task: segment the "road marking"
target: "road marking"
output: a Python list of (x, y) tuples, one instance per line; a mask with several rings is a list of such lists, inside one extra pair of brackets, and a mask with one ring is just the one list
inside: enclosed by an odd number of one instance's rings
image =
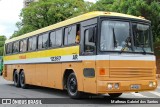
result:
[(130, 93), (137, 97), (150, 98), (147, 96), (145, 96), (139, 93), (132, 92)]
[(160, 97), (160, 93), (159, 93), (155, 91), (151, 91), (149, 92), (155, 95)]

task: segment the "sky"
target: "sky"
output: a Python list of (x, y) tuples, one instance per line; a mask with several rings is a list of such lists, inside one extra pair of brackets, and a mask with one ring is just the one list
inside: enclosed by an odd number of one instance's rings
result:
[[(23, 0), (0, 0), (0, 35), (5, 35), (8, 39), (17, 29), (17, 28), (15, 24), (16, 24), (16, 22), (20, 21), (19, 17), (21, 10), (23, 7)], [(94, 2), (97, 0), (84, 0), (87, 1)]]

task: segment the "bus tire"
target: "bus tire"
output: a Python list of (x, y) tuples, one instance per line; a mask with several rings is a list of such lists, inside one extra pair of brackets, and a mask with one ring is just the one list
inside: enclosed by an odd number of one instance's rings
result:
[(17, 71), (15, 71), (13, 77), (14, 85), (17, 87), (21, 86), (20, 85), (19, 79), (19, 75)]
[(122, 93), (108, 93), (110, 97), (115, 98), (116, 98), (122, 95)]
[(21, 88), (25, 89), (26, 87), (27, 89), (27, 86), (25, 82), (25, 73), (22, 71), (20, 74), (20, 84)]
[(80, 98), (82, 94), (82, 93), (78, 91), (78, 87), (77, 84), (78, 86), (77, 81), (75, 74), (73, 73), (72, 73), (68, 76), (67, 83), (67, 91), (70, 97), (74, 99)]

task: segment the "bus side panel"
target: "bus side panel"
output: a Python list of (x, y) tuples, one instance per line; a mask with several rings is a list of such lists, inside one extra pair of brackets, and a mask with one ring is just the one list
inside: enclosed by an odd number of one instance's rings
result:
[(12, 65), (5, 65), (6, 67), (7, 77), (4, 78), (7, 80), (13, 81), (13, 72)]
[(21, 69), (22, 67), (25, 74), (26, 84), (30, 84), (35, 85), (35, 78), (36, 68), (35, 70), (36, 66), (35, 64), (26, 64), (22, 65)]
[[(62, 63), (62, 77), (63, 77), (66, 69), (70, 69), (73, 70), (76, 76), (78, 83), (78, 91), (84, 91), (83, 86), (83, 66), (82, 62), (73, 62), (69, 63)], [(63, 78), (61, 79), (63, 80)]]
[(48, 64), (48, 71), (47, 78), (48, 76), (48, 81), (46, 80), (48, 83), (47, 82), (48, 86), (48, 87), (60, 89), (63, 89), (62, 78), (62, 67), (61, 69), (62, 64), (60, 63), (57, 63), (53, 64)]
[(47, 82), (47, 64), (36, 64), (36, 69), (35, 82), (36, 80), (35, 84), (39, 86), (46, 86)]

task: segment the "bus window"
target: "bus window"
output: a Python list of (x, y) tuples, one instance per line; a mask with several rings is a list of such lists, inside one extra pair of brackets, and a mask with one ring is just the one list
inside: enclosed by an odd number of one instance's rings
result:
[(10, 43), (6, 45), (6, 54), (11, 54), (12, 52), (12, 43)]
[(20, 52), (26, 52), (27, 48), (27, 40), (25, 39), (23, 40), (21, 40), (20, 43)]
[(56, 31), (56, 46), (61, 46), (62, 42), (62, 29), (60, 29)]
[(84, 47), (85, 49), (84, 48), (85, 52), (94, 52), (95, 48), (95, 43), (94, 32), (94, 28), (88, 28), (90, 29), (86, 29), (84, 33), (85, 39), (85, 45)]
[(36, 36), (34, 37), (29, 38), (28, 49), (29, 51), (33, 51), (36, 50), (37, 45), (36, 44), (37, 41)]
[(76, 25), (71, 25), (73, 26), (66, 27), (65, 30), (65, 39), (64, 44), (67, 45), (75, 44), (76, 36)]
[(55, 31), (50, 33), (50, 47), (54, 47), (61, 46), (62, 42), (62, 29), (58, 30)]
[(38, 49), (41, 49), (49, 47), (48, 46), (48, 33), (47, 33), (40, 35), (38, 38)]
[(41, 34), (38, 38), (38, 49), (42, 49), (42, 36)]
[(50, 35), (50, 47), (54, 47), (56, 43), (55, 41), (56, 39), (55, 31), (53, 32), (51, 32)]
[(17, 41), (18, 42), (14, 42), (13, 45), (13, 53), (18, 53), (19, 51), (19, 42)]
[(44, 33), (46, 34), (43, 34), (42, 39), (43, 43), (42, 41), (42, 48), (47, 48), (48, 46), (48, 33)]

